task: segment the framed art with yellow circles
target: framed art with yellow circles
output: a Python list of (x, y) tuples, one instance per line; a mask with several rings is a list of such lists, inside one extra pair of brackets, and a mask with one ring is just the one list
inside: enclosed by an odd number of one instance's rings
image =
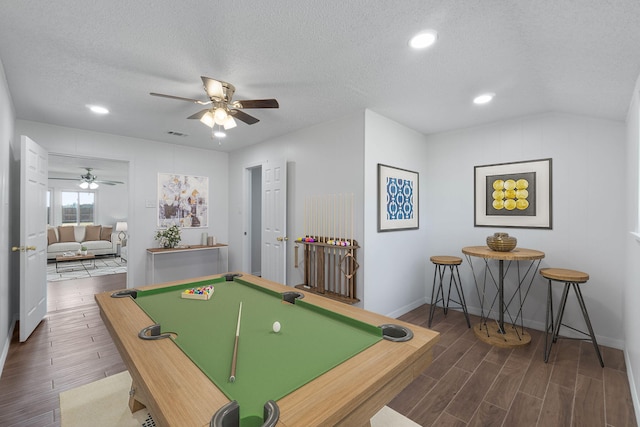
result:
[(487, 165), (475, 166), (474, 171), (474, 226), (531, 228), (552, 229), (552, 158), (544, 159)]

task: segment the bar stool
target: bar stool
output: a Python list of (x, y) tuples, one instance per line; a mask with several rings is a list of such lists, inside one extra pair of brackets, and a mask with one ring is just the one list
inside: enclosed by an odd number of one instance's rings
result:
[[(551, 350), (552, 344), (558, 341), (559, 330), (561, 325), (569, 328), (586, 336), (589, 336), (597, 354), (601, 367), (605, 367), (603, 361), (596, 339), (579, 285), (586, 283), (589, 279), (589, 274), (578, 271), (566, 269), (552, 268), (539, 269), (539, 273), (548, 280), (547, 306), (545, 324), (545, 337), (544, 360), (547, 364)], [(584, 319), (589, 331), (589, 333), (576, 329), (568, 325), (562, 323), (563, 316), (570, 287), (573, 288), (582, 312)], [(558, 313), (554, 325), (553, 312), (552, 289), (552, 281), (564, 282), (564, 288)], [(552, 335), (549, 343), (548, 335), (551, 328)], [(590, 339), (583, 339), (587, 341)]]
[[(435, 264), (434, 276), (432, 290), (431, 302), (428, 326), (431, 327), (433, 316), (438, 302), (442, 302), (442, 306), (444, 311), (445, 317), (448, 311), (450, 300), (459, 305), (463, 310), (469, 329), (470, 327), (470, 321), (462, 288), (458, 267), (462, 262), (461, 258), (453, 256), (431, 256), (430, 261)], [(446, 300), (444, 295), (443, 280), (447, 269), (449, 270), (450, 276), (449, 285)], [(451, 293), (452, 283), (458, 296), (458, 300), (451, 300)]]

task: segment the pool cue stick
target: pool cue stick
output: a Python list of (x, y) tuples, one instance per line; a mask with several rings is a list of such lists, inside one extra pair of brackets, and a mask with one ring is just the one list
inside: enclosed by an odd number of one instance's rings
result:
[(240, 302), (238, 314), (237, 326), (236, 331), (234, 346), (233, 355), (232, 359), (231, 374), (229, 380), (231, 382), (235, 382), (236, 375), (237, 359), (238, 346), (239, 338), (240, 326), (242, 307), (242, 302)]
[(337, 251), (336, 246), (336, 214), (338, 206), (337, 201), (338, 195), (334, 193), (333, 198), (333, 220), (331, 225), (333, 225), (333, 240), (332, 238), (333, 244), (333, 270), (331, 275), (333, 276), (333, 292), (338, 293), (338, 265), (336, 262), (336, 257)]
[(354, 266), (354, 257), (353, 253), (354, 235), (354, 192), (351, 195), (351, 230), (350, 261), (350, 282), (349, 297), (352, 298), (354, 297), (354, 273), (355, 275)]
[(354, 193), (352, 193), (351, 196), (351, 246), (353, 246), (354, 236)]

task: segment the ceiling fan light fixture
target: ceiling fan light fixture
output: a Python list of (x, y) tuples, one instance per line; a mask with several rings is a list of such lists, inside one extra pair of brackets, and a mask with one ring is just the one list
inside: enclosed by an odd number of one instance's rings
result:
[(222, 131), (218, 130), (220, 131), (215, 131), (213, 132), (213, 136), (217, 138), (224, 138), (226, 137), (226, 133)]
[(89, 184), (89, 189), (96, 189), (100, 186), (97, 183), (93, 182)]
[(224, 129), (226, 130), (234, 128), (238, 125), (237, 124), (233, 117), (230, 115), (228, 115), (223, 124)]
[(89, 183), (85, 181), (81, 183), (80, 182), (79, 187), (82, 189), (88, 189), (89, 187)]
[(214, 111), (213, 115), (215, 123), (219, 125), (223, 125), (228, 116), (228, 115), (225, 109), (221, 107), (217, 107)]
[(221, 82), (216, 80), (211, 79), (207, 79), (207, 82), (205, 86), (205, 91), (211, 96), (220, 100), (224, 99), (224, 95), (225, 95), (223, 86)]
[(201, 123), (202, 123), (211, 128), (213, 128), (215, 124), (214, 117), (211, 111), (207, 111), (200, 119)]

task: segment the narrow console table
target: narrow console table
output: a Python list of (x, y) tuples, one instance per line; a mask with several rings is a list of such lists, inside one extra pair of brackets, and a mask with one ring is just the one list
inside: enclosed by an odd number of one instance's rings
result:
[[(545, 256), (544, 252), (530, 249), (518, 248), (508, 252), (495, 251), (486, 246), (471, 246), (462, 248), (472, 270), (481, 305), (481, 323), (473, 327), (477, 337), (490, 344), (507, 348), (530, 344), (531, 336), (524, 330), (522, 312), (522, 308), (541, 261)], [(505, 302), (504, 278), (514, 260), (516, 264), (517, 274), (517, 288), (509, 299)], [(497, 295), (493, 299), (489, 308), (485, 307), (487, 282), (490, 277), (497, 291)], [(485, 268), (481, 286), (475, 271), (471, 257), (481, 258), (484, 262)], [(495, 325), (489, 320), (489, 316), (496, 303), (498, 298), (498, 318)], [(518, 310), (514, 317), (509, 311), (509, 306), (518, 297)], [(492, 271), (489, 260), (498, 260), (497, 275)], [(512, 324), (505, 323), (505, 313), (509, 316)], [(526, 262), (522, 270), (520, 265), (522, 261)], [(522, 289), (523, 285), (527, 286), (523, 294)], [(518, 319), (522, 325), (517, 327)], [(505, 269), (505, 260), (507, 264)]]
[(225, 273), (228, 269), (228, 254), (221, 254), (222, 249), (228, 248), (227, 244), (217, 244), (212, 246), (198, 245), (189, 245), (173, 248), (151, 248), (147, 249), (147, 284), (163, 283), (170, 281), (186, 279), (208, 275)]

